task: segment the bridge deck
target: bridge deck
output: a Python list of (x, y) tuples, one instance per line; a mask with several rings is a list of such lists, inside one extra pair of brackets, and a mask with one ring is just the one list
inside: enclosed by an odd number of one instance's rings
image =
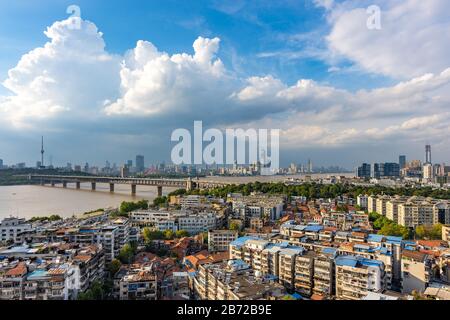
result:
[(193, 188), (209, 188), (222, 187), (230, 184), (230, 183), (207, 181), (184, 179), (167, 179), (145, 178), (130, 178), (99, 176), (76, 176), (54, 175), (28, 175), (30, 180), (41, 180), (55, 182), (59, 181), (62, 182), (81, 182), (102, 183), (117, 184), (140, 185), (167, 187), (188, 188), (189, 183)]

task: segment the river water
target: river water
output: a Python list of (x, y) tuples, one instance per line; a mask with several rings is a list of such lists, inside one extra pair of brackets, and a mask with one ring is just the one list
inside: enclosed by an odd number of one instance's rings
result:
[[(137, 194), (131, 197), (131, 187), (127, 185), (115, 185), (115, 193), (109, 193), (109, 184), (97, 184), (97, 191), (90, 191), (90, 184), (81, 184), (81, 190), (76, 190), (74, 184), (69, 184), (67, 190), (59, 186), (54, 187), (48, 186), (0, 186), (0, 220), (9, 216), (14, 216), (26, 218), (30, 218), (36, 216), (47, 216), (52, 214), (56, 214), (66, 217), (77, 215), (100, 208), (114, 207), (118, 207), (122, 201), (137, 201), (143, 199), (152, 201), (157, 195), (157, 191), (156, 187), (146, 186), (137, 186)], [(256, 181), (265, 182), (283, 181), (287, 178), (299, 178), (300, 174), (293, 176), (269, 176), (247, 177), (212, 177), (202, 178), (205, 180), (234, 183), (238, 184)], [(172, 188), (163, 188), (163, 194), (167, 194), (175, 190)], [(326, 177), (331, 174), (324, 174), (322, 175), (312, 175), (312, 177)]]

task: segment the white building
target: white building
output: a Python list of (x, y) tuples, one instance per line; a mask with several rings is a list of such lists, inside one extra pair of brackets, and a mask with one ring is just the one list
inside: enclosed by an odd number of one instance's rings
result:
[(213, 230), (208, 232), (208, 250), (211, 252), (225, 252), (229, 250), (229, 246), (232, 241), (236, 240), (238, 236), (238, 232), (233, 230)]
[(339, 256), (335, 259), (336, 271), (336, 298), (343, 300), (359, 300), (365, 297), (370, 292), (382, 293), (385, 289), (386, 286), (385, 281), (384, 263), (377, 260), (368, 259), (357, 256)]
[(25, 219), (18, 218), (12, 217), (8, 217), (10, 218), (5, 218), (0, 224), (0, 242), (8, 241), (10, 240), (15, 241), (18, 234), (24, 231), (30, 231), (32, 230), (32, 226), (31, 224), (26, 222)]

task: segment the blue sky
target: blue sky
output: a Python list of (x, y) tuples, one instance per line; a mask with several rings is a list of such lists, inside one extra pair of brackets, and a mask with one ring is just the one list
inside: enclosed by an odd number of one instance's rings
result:
[[(426, 5), (414, 0), (393, 1), (373, 1), (287, 0), (273, 1), (215, 0), (177, 1), (63, 1), (51, 0), (33, 1), (0, 1), (0, 80), (6, 82), (0, 89), (0, 109), (6, 122), (0, 132), (5, 137), (0, 144), (5, 153), (0, 155), (8, 163), (23, 161), (33, 164), (37, 157), (30, 147), (42, 133), (46, 136), (56, 163), (82, 163), (86, 161), (101, 164), (108, 160), (119, 163), (143, 152), (150, 163), (169, 159), (170, 149), (167, 137), (174, 128), (192, 126), (192, 120), (203, 117), (208, 126), (278, 127), (286, 133), (281, 163), (304, 162), (310, 157), (319, 165), (339, 164), (350, 168), (361, 161), (394, 161), (400, 153), (409, 153), (410, 158), (422, 158), (423, 144), (429, 142), (436, 146), (436, 158), (443, 162), (450, 158), (444, 149), (448, 139), (444, 123), (448, 116), (447, 69), (450, 65), (447, 48), (450, 20), (441, 12), (450, 7), (444, 0), (431, 0)], [(198, 42), (199, 50), (208, 56), (208, 63), (220, 60), (223, 65), (205, 71), (200, 62), (184, 61), (166, 65), (151, 59), (138, 66), (130, 60), (121, 66), (129, 50), (137, 50), (139, 40), (150, 42), (157, 50), (159, 57), (164, 53), (195, 55), (194, 42), (199, 39), (219, 38), (218, 42)], [(84, 33), (71, 34), (64, 25), (55, 25), (51, 28), (68, 43), (77, 39), (79, 47), (69, 53), (65, 44), (58, 45), (43, 33), (57, 21), (65, 21), (69, 16), (65, 10), (72, 4), (80, 6)], [(374, 3), (380, 7), (383, 25), (379, 32), (367, 30), (365, 8)], [(107, 56), (112, 61), (93, 68), (83, 50), (93, 44), (92, 55)], [(73, 81), (73, 90), (89, 90), (80, 101), (64, 81), (65, 72)], [(53, 48), (44, 53), (32, 51), (47, 44)], [(29, 52), (26, 63), (19, 67), (19, 60)], [(99, 146), (102, 151), (93, 155), (89, 150)], [(121, 143), (122, 153), (110, 145)], [(101, 36), (92, 31), (88, 22), (97, 28)], [(415, 50), (424, 44), (433, 50)], [(183, 73), (184, 68), (197, 70), (192, 74)], [(154, 64), (163, 73), (152, 73)], [(132, 70), (128, 78), (120, 70)], [(11, 76), (7, 72), (15, 67), (18, 71)], [(142, 51), (151, 52), (151, 47), (144, 45)], [(90, 69), (96, 82), (90, 83)], [(201, 113), (204, 104), (210, 114)], [(421, 16), (425, 6), (430, 14)], [(177, 122), (170, 115), (180, 114)], [(430, 78), (420, 78), (429, 73), (434, 75)], [(132, 81), (138, 87), (128, 87)], [(221, 113), (227, 107), (231, 112)]]
[[(40, 1), (18, 0), (13, 2), (1, 2), (0, 7), (0, 36), (1, 42), (0, 69), (1, 79), (5, 78), (9, 69), (15, 66), (21, 56), (36, 47), (44, 44), (47, 40), (43, 32), (53, 21), (62, 20), (70, 16), (65, 12), (69, 5), (75, 4), (80, 7), (82, 18), (93, 21), (104, 35), (108, 51), (120, 54), (133, 47), (138, 40), (145, 39), (155, 44), (159, 49), (170, 53), (183, 52), (192, 52), (192, 43), (198, 36), (211, 37), (218, 37), (222, 40), (220, 57), (226, 65), (243, 76), (272, 74), (288, 83), (295, 83), (300, 75), (323, 82), (331, 82), (339, 87), (355, 90), (363, 88), (370, 88), (390, 83), (385, 77), (372, 75), (361, 72), (354, 72), (351, 77), (338, 75), (328, 72), (329, 64), (315, 57), (297, 58), (290, 58), (283, 56), (257, 56), (266, 53), (300, 53), (304, 44), (286, 39), (293, 36), (313, 32), (324, 36), (329, 29), (326, 25), (324, 10), (314, 6), (310, 0), (284, 1), (209, 1), (205, 0), (187, 1), (172, 0), (160, 1), (100, 1), (44, 0)], [(343, 61), (343, 65), (351, 63)]]

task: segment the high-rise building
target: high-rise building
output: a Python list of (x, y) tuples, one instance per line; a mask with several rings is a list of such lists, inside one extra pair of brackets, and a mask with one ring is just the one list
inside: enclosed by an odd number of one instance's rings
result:
[(4, 160), (0, 159), (0, 169), (3, 169), (3, 161)]
[(133, 166), (133, 161), (132, 160), (128, 160), (126, 166), (127, 164), (127, 166), (130, 170)]
[(145, 168), (144, 160), (144, 156), (142, 155), (137, 155), (136, 158), (136, 171), (139, 172), (143, 172)]
[(384, 163), (384, 176), (391, 177), (396, 177), (400, 176), (400, 167), (398, 163)]
[(406, 166), (406, 156), (404, 155), (400, 155), (399, 158), (399, 163), (400, 169), (404, 169)]
[(127, 165), (123, 165), (125, 166), (122, 166), (120, 170), (121, 174), (121, 177), (124, 178), (128, 176), (129, 174), (129, 167)]
[(374, 163), (371, 169), (371, 176), (372, 178), (391, 177), (399, 177), (400, 175), (400, 167), (398, 163)]
[(357, 173), (357, 177), (362, 178), (370, 178), (371, 174), (371, 165), (366, 163), (363, 163), (362, 166), (358, 167), (357, 170), (356, 175)]
[(313, 164), (310, 158), (308, 161), (308, 172), (311, 173), (313, 172)]
[(423, 167), (423, 179), (429, 182), (431, 182), (432, 181), (434, 176), (433, 173), (433, 167), (431, 163), (425, 163)]
[(431, 164), (432, 163), (431, 152), (431, 145), (426, 145), (425, 152), (426, 150), (426, 162), (427, 164)]
[(384, 176), (384, 166), (382, 164), (378, 163), (374, 163), (371, 167), (371, 177), (374, 178), (381, 178), (379, 177)]

